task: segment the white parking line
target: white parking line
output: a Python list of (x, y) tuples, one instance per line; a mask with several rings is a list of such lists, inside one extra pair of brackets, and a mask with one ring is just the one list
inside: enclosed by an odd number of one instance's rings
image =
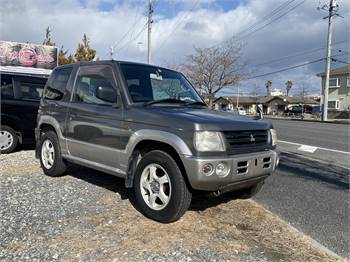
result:
[[(333, 152), (340, 153), (348, 155), (350, 155), (350, 152), (343, 151), (337, 150), (327, 148), (319, 147), (315, 147), (320, 150), (329, 151)], [(280, 140), (279, 140), (276, 142), (282, 143), (294, 145), (299, 146), (309, 146), (307, 145), (306, 145), (298, 143), (286, 141)], [(312, 147), (314, 146), (310, 146), (308, 147)]]

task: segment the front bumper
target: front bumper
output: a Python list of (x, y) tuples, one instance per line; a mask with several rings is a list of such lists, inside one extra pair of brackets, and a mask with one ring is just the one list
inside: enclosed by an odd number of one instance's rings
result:
[[(190, 183), (193, 189), (209, 191), (215, 191), (233, 184), (238, 183), (244, 186), (244, 181), (250, 182), (256, 178), (265, 178), (273, 172), (278, 164), (279, 160), (278, 152), (271, 150), (267, 151), (245, 154), (235, 155), (224, 157), (202, 157), (186, 156), (182, 155), (181, 158), (183, 163)], [(209, 163), (213, 165), (214, 169), (218, 164), (224, 162), (230, 170), (225, 177), (221, 177), (216, 174), (215, 169), (212, 174), (208, 176), (202, 173), (202, 169), (205, 164)]]

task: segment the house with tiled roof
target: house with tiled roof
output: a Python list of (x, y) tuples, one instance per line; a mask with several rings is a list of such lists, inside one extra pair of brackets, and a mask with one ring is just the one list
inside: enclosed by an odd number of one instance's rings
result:
[(215, 110), (233, 110), (237, 107), (244, 107), (244, 108), (248, 114), (256, 114), (256, 109), (257, 105), (264, 110), (263, 111), (264, 114), (276, 114), (274, 115), (283, 114), (289, 107), (297, 105), (304, 105), (315, 106), (319, 104), (319, 101), (317, 101), (313, 98), (309, 97), (287, 96), (231, 96), (225, 96), (217, 98), (214, 102)]

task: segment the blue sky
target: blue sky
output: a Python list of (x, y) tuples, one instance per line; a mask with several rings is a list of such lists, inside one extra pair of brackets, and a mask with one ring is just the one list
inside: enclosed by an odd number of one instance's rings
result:
[[(163, 0), (153, 0), (154, 10), (159, 14), (167, 18), (171, 18), (175, 16), (179, 12), (185, 9), (189, 9), (187, 10), (202, 8), (217, 9), (221, 10), (225, 12), (233, 9), (237, 7), (238, 5), (247, 3), (249, 1), (230, 0), (208, 1), (200, 1), (195, 0), (189, 1), (164, 0)], [(106, 0), (100, 2), (98, 6), (99, 10), (107, 12), (112, 10), (117, 6), (121, 4), (126, 4), (132, 2), (136, 5), (144, 5), (146, 1), (135, 0), (129, 1), (131, 0), (122, 0), (116, 1)], [(81, 0), (82, 5), (86, 6), (87, 0)]]

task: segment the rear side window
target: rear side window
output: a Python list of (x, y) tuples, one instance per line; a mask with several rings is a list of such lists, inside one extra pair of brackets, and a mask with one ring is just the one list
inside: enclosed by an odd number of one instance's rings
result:
[(35, 81), (32, 79), (28, 78), (24, 79), (20, 79), (14, 78), (14, 81), (13, 81), (15, 89), (15, 98), (17, 99), (35, 101), (41, 100), (40, 99), (43, 92), (46, 81), (46, 79), (42, 79), (42, 81)]
[(14, 97), (13, 86), (12, 77), (7, 75), (2, 75), (0, 76), (1, 82), (1, 99), (13, 99)]
[(1, 99), (12, 99), (21, 100), (36, 101), (40, 100), (45, 85), (47, 80), (46, 78), (34, 77), (27, 76), (7, 75), (1, 75)]
[(44, 97), (45, 99), (54, 100), (61, 100), (65, 92), (67, 84), (69, 80), (72, 71), (72, 67), (65, 67), (67, 68), (62, 68), (54, 70), (54, 71), (49, 79), (44, 92)]

